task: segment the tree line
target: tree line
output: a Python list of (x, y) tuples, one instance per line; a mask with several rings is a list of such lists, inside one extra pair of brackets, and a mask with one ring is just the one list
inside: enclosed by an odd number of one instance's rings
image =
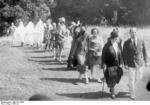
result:
[(88, 24), (99, 24), (100, 20), (104, 17), (108, 20), (108, 25), (147, 25), (150, 21), (150, 1), (148, 0), (0, 0), (0, 30), (1, 36), (4, 32), (5, 34), (5, 29), (7, 29), (13, 21), (16, 25), (17, 25), (20, 19), (26, 24), (30, 21), (32, 21), (35, 23), (40, 19), (44, 20), (45, 22), (48, 18), (52, 18), (55, 21), (57, 21), (59, 17), (64, 17), (69, 21), (75, 21), (80, 20), (87, 23)]

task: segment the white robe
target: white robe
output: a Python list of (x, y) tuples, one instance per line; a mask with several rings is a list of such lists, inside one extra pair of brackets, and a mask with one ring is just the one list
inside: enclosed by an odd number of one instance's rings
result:
[(31, 22), (29, 22), (27, 26), (25, 28), (26, 32), (25, 30), (25, 43), (31, 45), (33, 45), (34, 41), (34, 35), (33, 37), (34, 29), (34, 24)]
[(15, 34), (14, 32), (15, 40), (15, 44), (19, 45), (23, 42), (24, 44), (25, 32), (25, 28), (23, 23), (22, 20), (19, 24), (19, 25), (16, 29)]
[(34, 32), (34, 43), (41, 45), (43, 41), (44, 37), (44, 32), (45, 28), (44, 27), (44, 22), (43, 24), (42, 20), (38, 20), (40, 21), (36, 24)]

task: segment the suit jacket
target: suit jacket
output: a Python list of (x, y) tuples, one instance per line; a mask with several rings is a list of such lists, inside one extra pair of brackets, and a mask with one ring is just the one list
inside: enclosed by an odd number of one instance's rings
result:
[(123, 49), (124, 63), (126, 65), (130, 67), (135, 67), (142, 66), (144, 63), (145, 62), (146, 64), (147, 60), (147, 55), (145, 46), (144, 41), (143, 41), (139, 39), (137, 39), (137, 45), (135, 46), (132, 41), (133, 40), (129, 39), (124, 43)]
[(116, 66), (118, 66), (123, 63), (121, 52), (119, 48), (118, 47), (118, 52), (117, 56), (114, 48), (111, 42), (112, 41), (108, 41), (105, 45), (102, 52), (102, 67), (104, 63), (105, 65), (106, 63), (107, 67)]

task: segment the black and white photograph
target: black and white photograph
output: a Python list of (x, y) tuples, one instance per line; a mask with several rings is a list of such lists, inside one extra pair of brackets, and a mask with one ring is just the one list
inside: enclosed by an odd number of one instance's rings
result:
[(150, 0), (0, 0), (0, 101), (21, 101), (19, 102), (27, 101), (31, 102), (36, 101), (133, 101), (150, 101)]

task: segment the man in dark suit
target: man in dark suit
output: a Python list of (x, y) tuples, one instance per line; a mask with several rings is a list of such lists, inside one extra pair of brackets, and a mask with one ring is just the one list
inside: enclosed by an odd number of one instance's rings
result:
[(147, 55), (145, 45), (143, 40), (138, 39), (136, 35), (137, 35), (136, 32), (137, 31), (136, 28), (132, 28), (131, 30), (130, 28), (130, 33), (131, 37), (126, 41), (125, 42), (123, 48), (124, 62), (125, 68), (129, 70), (129, 83), (130, 97), (131, 99), (135, 99), (135, 83), (137, 79), (141, 79), (142, 78), (142, 74), (143, 68), (142, 70), (143, 65), (147, 63)]

